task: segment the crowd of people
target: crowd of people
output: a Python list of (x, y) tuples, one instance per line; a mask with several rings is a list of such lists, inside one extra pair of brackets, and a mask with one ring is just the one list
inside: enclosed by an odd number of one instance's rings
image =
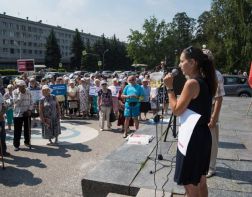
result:
[[(88, 119), (91, 117), (99, 118), (99, 123), (101, 132), (105, 129), (105, 121), (107, 121), (107, 130), (111, 130), (112, 122), (117, 120), (117, 125), (122, 127), (123, 137), (127, 137), (128, 127), (134, 125), (137, 130), (139, 127), (138, 117), (140, 117), (140, 112), (143, 112), (145, 121), (147, 119), (146, 114), (150, 109), (150, 95), (149, 76), (130, 76), (119, 80), (113, 77), (112, 82), (98, 75), (92, 75), (88, 78), (77, 76), (74, 80), (67, 77), (60, 77), (47, 79), (43, 78), (40, 82), (36, 81), (34, 77), (29, 77), (24, 73), (11, 84), (8, 85), (6, 90), (0, 96), (0, 101), (2, 105), (0, 118), (2, 128), (1, 135), (3, 147), (3, 155), (7, 156), (5, 138), (6, 134), (6, 130), (12, 131), (12, 125), (14, 125), (14, 138), (13, 143), (15, 151), (19, 151), (22, 128), (24, 133), (24, 145), (30, 148), (31, 127), (38, 127), (36, 118), (39, 117), (42, 129), (42, 137), (49, 140), (48, 145), (58, 144), (58, 137), (61, 133), (60, 124), (60, 119), (64, 117)], [(51, 85), (66, 85), (66, 90), (65, 94), (53, 95), (51, 92)], [(41, 92), (40, 97), (33, 95), (34, 90)], [(5, 121), (7, 124), (7, 128), (5, 128)], [(51, 140), (55, 138), (54, 142)]]
[[(2, 154), (7, 156), (5, 140), (5, 116), (7, 120), (8, 131), (12, 129), (12, 123), (14, 123), (14, 138), (13, 143), (15, 151), (19, 151), (20, 141), (23, 125), (24, 127), (24, 142), (25, 146), (30, 146), (31, 134), (31, 117), (39, 116), (42, 127), (42, 137), (49, 140), (49, 145), (58, 143), (58, 138), (61, 133), (60, 124), (61, 117), (68, 116), (72, 118), (79, 115), (84, 119), (88, 119), (92, 115), (99, 117), (100, 130), (103, 131), (106, 123), (107, 130), (111, 130), (112, 126), (111, 122), (117, 119), (117, 125), (122, 126), (123, 138), (127, 137), (129, 131), (129, 127), (134, 125), (136, 130), (139, 128), (139, 119), (147, 119), (146, 113), (151, 109), (151, 103), (153, 100), (163, 103), (164, 114), (166, 113), (169, 103), (171, 111), (177, 116), (181, 116), (188, 108), (201, 116), (200, 117), (194, 128), (185, 154), (179, 150), (180, 142), (178, 138), (178, 145), (175, 174), (174, 180), (180, 185), (184, 185), (187, 197), (203, 197), (208, 196), (206, 177), (212, 177), (215, 173), (215, 169), (218, 144), (218, 120), (222, 102), (222, 98), (225, 93), (223, 86), (223, 78), (219, 72), (214, 69), (214, 60), (211, 51), (205, 49), (203, 50), (193, 47), (188, 47), (182, 51), (180, 58), (180, 67), (187, 80), (181, 93), (178, 99), (175, 94), (173, 82), (174, 76), (169, 72), (163, 79), (163, 87), (159, 89), (161, 93), (153, 96), (149, 84), (150, 77), (149, 74), (137, 76), (128, 76), (120, 80), (113, 78), (111, 84), (105, 79), (98, 75), (91, 75), (89, 79), (79, 76), (74, 80), (67, 77), (60, 77), (48, 80), (42, 79), (40, 83), (33, 78), (28, 79), (26, 75), (22, 76), (13, 83), (7, 86), (7, 90), (4, 94), (0, 94), (0, 116), (1, 130)], [(64, 84), (68, 87), (65, 95), (56, 95), (51, 94), (50, 85)], [(34, 100), (31, 90), (41, 90), (42, 95), (38, 100)]]

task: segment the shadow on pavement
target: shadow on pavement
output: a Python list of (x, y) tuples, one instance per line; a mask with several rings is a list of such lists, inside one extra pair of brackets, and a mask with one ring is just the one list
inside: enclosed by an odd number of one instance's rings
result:
[(238, 181), (242, 181), (241, 182), (237, 184), (252, 184), (252, 171), (248, 171), (244, 170), (242, 171), (231, 168), (219, 167), (216, 168), (217, 176), (224, 178), (229, 179), (230, 179)]
[(234, 149), (246, 149), (246, 148), (244, 144), (229, 142), (219, 142), (219, 148)]
[(11, 157), (5, 157), (4, 161), (7, 163), (12, 164), (10, 165), (15, 165), (17, 167), (30, 167), (32, 166), (40, 168), (44, 168), (48, 167), (44, 164), (40, 162), (42, 161), (39, 159), (31, 159), (27, 157), (21, 157), (14, 155), (9, 156)]
[(34, 177), (33, 173), (30, 172), (30, 171), (23, 169), (16, 168), (11, 166), (7, 166), (5, 169), (0, 171), (0, 184), (4, 185), (5, 186), (14, 187), (22, 184), (26, 185), (31, 186), (37, 185), (42, 183), (42, 179)]
[[(61, 122), (63, 123), (67, 123), (73, 125), (86, 125), (91, 124), (91, 123), (81, 120), (65, 120)], [(62, 129), (62, 126), (61, 127)]]
[(31, 150), (27, 149), (27, 151), (36, 153), (41, 154), (45, 154), (49, 156), (59, 156), (65, 158), (71, 157), (71, 155), (67, 153), (69, 149), (70, 150), (77, 150), (81, 152), (90, 152), (91, 150), (87, 145), (81, 144), (71, 144), (70, 142), (68, 146), (67, 142), (64, 142), (64, 145), (55, 145), (50, 147), (48, 146), (41, 146), (33, 145)]

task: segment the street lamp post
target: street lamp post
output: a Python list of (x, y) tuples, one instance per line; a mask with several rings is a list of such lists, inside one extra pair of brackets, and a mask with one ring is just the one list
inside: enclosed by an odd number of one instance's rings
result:
[(103, 71), (104, 69), (104, 63), (105, 65), (104, 60), (105, 55), (109, 50), (110, 49), (106, 49), (103, 53), (103, 62), (102, 60), (103, 67)]

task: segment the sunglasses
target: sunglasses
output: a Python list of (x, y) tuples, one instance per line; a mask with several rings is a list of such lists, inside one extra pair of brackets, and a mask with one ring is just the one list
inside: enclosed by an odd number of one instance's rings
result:
[(194, 47), (190, 46), (189, 47), (185, 49), (188, 53), (189, 54), (191, 55), (193, 51), (193, 48)]
[(101, 84), (102, 86), (106, 86), (108, 84)]

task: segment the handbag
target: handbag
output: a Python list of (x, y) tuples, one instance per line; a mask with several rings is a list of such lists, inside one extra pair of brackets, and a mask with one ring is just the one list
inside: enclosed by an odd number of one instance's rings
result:
[(115, 122), (116, 121), (116, 117), (114, 112), (115, 111), (111, 110), (110, 115), (110, 122)]

